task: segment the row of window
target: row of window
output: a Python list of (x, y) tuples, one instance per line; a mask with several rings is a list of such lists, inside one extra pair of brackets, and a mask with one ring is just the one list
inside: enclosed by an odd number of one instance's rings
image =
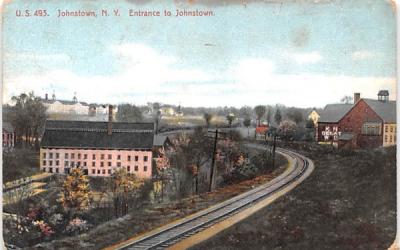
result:
[(388, 135), (385, 135), (385, 141), (387, 144), (388, 140), (389, 137), (389, 143), (396, 143), (396, 135), (392, 136), (391, 134), (388, 138)]
[[(53, 156), (55, 156), (55, 159), (59, 159), (60, 155), (59, 153), (49, 153), (48, 156), (49, 159), (53, 159)], [(70, 156), (72, 158), (70, 159), (75, 159), (75, 153), (70, 153), (72, 154), (66, 153), (65, 152), (64, 157), (65, 159), (69, 159)], [(88, 159), (88, 154), (83, 154), (83, 159), (85, 160)], [(101, 161), (105, 159), (105, 154), (101, 154), (100, 157)], [(107, 156), (108, 160), (112, 160), (112, 154), (108, 154)], [(77, 159), (81, 159), (82, 155), (81, 153), (78, 153), (77, 155)], [(148, 160), (148, 156), (144, 156), (143, 159), (143, 161), (147, 162)], [(127, 157), (127, 161), (131, 161), (132, 159), (132, 158), (129, 154)], [(92, 156), (92, 160), (96, 160), (96, 154), (93, 154)], [(135, 161), (139, 161), (139, 156), (134, 156)], [(117, 160), (121, 160), (121, 155), (117, 155)], [(46, 158), (47, 154), (45, 153), (43, 153), (43, 158)]]
[[(101, 173), (105, 174), (106, 173), (106, 169), (101, 169), (103, 170), (97, 170), (98, 175), (99, 174)], [(54, 167), (55, 173), (59, 173), (59, 169), (58, 167)], [(137, 172), (139, 171), (139, 167), (137, 166), (135, 166), (134, 169), (135, 172)], [(148, 169), (147, 166), (144, 166), (143, 169), (144, 172), (147, 172)], [(53, 173), (53, 167), (49, 167), (49, 172), (52, 173)], [(131, 170), (130, 166), (127, 166), (127, 171), (130, 172)], [(92, 174), (94, 174), (96, 173), (96, 169), (92, 169)], [(111, 169), (107, 169), (108, 174), (111, 174)], [(66, 169), (63, 170), (65, 171), (63, 172), (68, 173), (68, 170)], [(46, 172), (46, 167), (41, 168)]]
[[(64, 166), (66, 167), (70, 166), (71, 167), (76, 167), (74, 166), (81, 167), (80, 162), (76, 162), (76, 165), (75, 162), (71, 162), (71, 164), (70, 165), (68, 161), (65, 161)], [(42, 164), (43, 166), (47, 166), (47, 162), (46, 160), (43, 160)], [(60, 164), (60, 163), (57, 159), (54, 166), (59, 166)], [(49, 160), (51, 161), (48, 161), (49, 165), (48, 163), (49, 166), (53, 166), (53, 161)], [(109, 167), (113, 167), (112, 166), (111, 162), (108, 162), (107, 166)], [(121, 163), (119, 161), (117, 164), (117, 167), (121, 167)], [(83, 162), (83, 167), (86, 167), (87, 165), (87, 163), (85, 162)], [(100, 167), (104, 167), (104, 162), (101, 162)], [(95, 162), (92, 162), (92, 167), (96, 167), (95, 164)], [(138, 171), (138, 166), (135, 166), (135, 171)], [(144, 166), (144, 171), (147, 171), (147, 166)], [(129, 165), (128, 168), (130, 168)]]
[(396, 134), (396, 126), (390, 125), (385, 125), (385, 132), (388, 133), (389, 131), (389, 129), (390, 127), (390, 131), (391, 133), (395, 132)]

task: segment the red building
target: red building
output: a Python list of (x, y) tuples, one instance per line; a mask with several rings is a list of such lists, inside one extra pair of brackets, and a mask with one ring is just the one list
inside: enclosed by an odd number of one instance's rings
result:
[(12, 126), (9, 122), (3, 122), (2, 125), (2, 142), (3, 148), (14, 148), (15, 144), (15, 138), (16, 140), (15, 132)]
[(321, 115), (317, 128), (317, 141), (320, 143), (328, 143), (338, 147), (347, 146), (355, 148), (369, 148), (393, 145), (396, 143), (396, 101), (389, 101), (389, 96), (388, 91), (380, 91), (377, 100), (369, 99), (361, 99), (359, 93), (355, 93), (354, 98), (354, 104), (337, 104), (327, 105)]

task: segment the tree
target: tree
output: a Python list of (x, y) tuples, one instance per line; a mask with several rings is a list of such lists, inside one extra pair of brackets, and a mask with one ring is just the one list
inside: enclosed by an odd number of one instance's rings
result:
[(270, 127), (271, 121), (271, 114), (272, 116), (271, 112), (272, 114), (271, 108), (268, 108), (267, 115), (266, 119), (267, 119), (268, 124)]
[(22, 144), (22, 141), (25, 141), (25, 146), (32, 146), (33, 143), (38, 144), (38, 138), (42, 131), (46, 118), (46, 108), (42, 103), (40, 97), (36, 97), (33, 92), (27, 94), (23, 93), (18, 96), (13, 96), (12, 100), (16, 105), (12, 106), (10, 111), (9, 116), (10, 121), (16, 132), (17, 142)]
[(278, 132), (281, 138), (287, 140), (292, 140), (295, 134), (297, 127), (296, 123), (290, 120), (285, 120), (281, 122), (278, 129), (280, 130)]
[(248, 138), (249, 136), (249, 128), (251, 124), (251, 119), (250, 118), (246, 118), (243, 122), (243, 124), (248, 130)]
[(260, 125), (261, 123), (261, 119), (264, 115), (266, 112), (266, 107), (262, 105), (259, 105), (255, 107), (254, 110), (256, 114), (258, 123), (257, 125)]
[(290, 108), (287, 112), (287, 117), (293, 121), (297, 124), (298, 124), (303, 121), (303, 116), (300, 110), (296, 108)]
[(306, 128), (311, 129), (313, 129), (315, 125), (313, 120), (311, 119), (312, 118), (308, 119), (306, 124)]
[(277, 108), (275, 112), (274, 119), (275, 121), (278, 125), (279, 127), (279, 123), (280, 124), (282, 120), (282, 116), (279, 108)]
[(138, 190), (143, 186), (144, 182), (143, 180), (139, 179), (134, 175), (127, 172), (125, 168), (119, 168), (112, 174), (111, 179), (111, 189), (114, 208), (115, 217), (123, 216), (128, 213), (130, 201), (131, 200), (138, 196)]
[(208, 113), (204, 113), (203, 117), (206, 123), (207, 128), (211, 127), (210, 126), (210, 122), (212, 118), (212, 115)]
[(232, 123), (235, 118), (235, 115), (232, 113), (231, 113), (227, 115), (226, 118), (228, 122), (229, 126), (230, 128), (232, 124)]
[(90, 189), (88, 177), (83, 174), (82, 168), (73, 168), (70, 174), (66, 178), (63, 184), (59, 201), (63, 207), (67, 211), (74, 212), (78, 212), (83, 211), (89, 209), (92, 194)]
[(349, 96), (343, 96), (340, 100), (341, 103), (350, 104), (353, 102), (353, 97)]
[(116, 115), (116, 119), (119, 121), (124, 122), (140, 122), (143, 120), (143, 116), (141, 110), (137, 107), (135, 105), (127, 104), (122, 104), (118, 105), (118, 111)]

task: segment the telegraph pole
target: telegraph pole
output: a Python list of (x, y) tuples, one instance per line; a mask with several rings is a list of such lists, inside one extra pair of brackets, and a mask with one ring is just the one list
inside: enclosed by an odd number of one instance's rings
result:
[(210, 173), (209, 191), (210, 193), (212, 190), (213, 183), (215, 164), (215, 158), (217, 145), (218, 137), (218, 129), (216, 129), (215, 134), (214, 143), (212, 159)]
[(275, 157), (276, 141), (276, 133), (274, 133), (273, 145), (272, 154), (272, 167), (275, 168)]

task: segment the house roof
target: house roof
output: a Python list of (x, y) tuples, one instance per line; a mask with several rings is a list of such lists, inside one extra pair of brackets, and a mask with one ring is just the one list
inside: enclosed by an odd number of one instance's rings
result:
[(2, 124), (2, 129), (10, 133), (13, 133), (14, 131), (14, 129), (10, 122), (7, 122), (3, 121)]
[(158, 147), (164, 146), (168, 143), (170, 143), (168, 136), (164, 135), (155, 135), (154, 138), (153, 145), (156, 146), (160, 146)]
[(329, 104), (325, 106), (324, 110), (320, 113), (320, 117), (318, 121), (319, 122), (337, 122), (352, 108), (353, 104)]
[(384, 123), (395, 123), (396, 121), (396, 101), (385, 101), (387, 102), (377, 100), (369, 99), (362, 99), (380, 116)]
[(154, 129), (154, 123), (140, 123), (112, 122), (112, 135), (107, 135), (107, 122), (72, 121), (65, 121), (47, 120), (45, 126), (45, 131), (41, 143), (41, 147), (79, 148), (91, 148), (114, 149), (151, 149), (153, 145)]
[(389, 91), (387, 90), (380, 90), (378, 93), (379, 96), (389, 96)]
[(65, 105), (73, 105), (79, 103), (84, 106), (88, 106), (89, 104), (85, 102), (79, 102), (64, 100), (59, 100), (41, 99), (43, 103), (53, 104), (55, 102), (59, 102)]

